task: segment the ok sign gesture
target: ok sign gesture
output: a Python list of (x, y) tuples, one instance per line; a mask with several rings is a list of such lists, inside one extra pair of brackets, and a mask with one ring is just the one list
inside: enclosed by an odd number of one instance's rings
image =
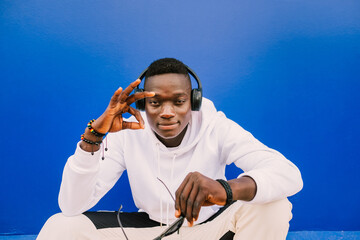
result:
[[(92, 123), (92, 128), (96, 130), (96, 132), (104, 134), (108, 132), (116, 132), (125, 129), (144, 129), (144, 121), (139, 111), (130, 106), (131, 104), (140, 99), (148, 97), (152, 97), (156, 94), (152, 92), (140, 92), (130, 95), (131, 92), (140, 84), (141, 80), (137, 78), (137, 80), (133, 82), (124, 90), (121, 87), (115, 91), (114, 95), (112, 96), (109, 104), (105, 111), (96, 121)], [(85, 138), (92, 141), (98, 141), (102, 139), (100, 138), (91, 133), (90, 133), (89, 129), (86, 129), (84, 135)], [(123, 120), (122, 114), (126, 113), (127, 112), (134, 116), (138, 122), (128, 122)], [(100, 147), (96, 146), (87, 146), (90, 145), (82, 141), (80, 146), (85, 150), (90, 151), (96, 150)]]
[[(113, 95), (107, 108), (103, 114), (93, 123), (93, 128), (100, 133), (115, 132), (125, 129), (144, 129), (144, 121), (139, 111), (130, 106), (133, 102), (147, 97), (151, 97), (156, 94), (152, 92), (140, 92), (130, 95), (131, 92), (140, 84), (141, 80), (137, 79), (137, 80), (133, 82), (124, 90), (120, 87)], [(138, 122), (127, 122), (123, 120), (122, 114), (127, 112), (134, 116)]]

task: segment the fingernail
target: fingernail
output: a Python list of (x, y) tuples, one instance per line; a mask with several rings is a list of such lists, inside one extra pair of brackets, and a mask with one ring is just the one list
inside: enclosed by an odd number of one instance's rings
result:
[(178, 210), (175, 211), (175, 216), (179, 217), (178, 216), (180, 215), (180, 211)]

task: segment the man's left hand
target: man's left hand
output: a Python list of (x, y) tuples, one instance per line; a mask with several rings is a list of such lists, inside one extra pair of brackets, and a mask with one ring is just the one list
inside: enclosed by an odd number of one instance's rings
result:
[(205, 176), (198, 172), (193, 172), (188, 174), (181, 184), (176, 192), (176, 196), (175, 209), (176, 209), (175, 216), (179, 218), (182, 214), (186, 218), (189, 223), (189, 226), (192, 226), (194, 222), (198, 218), (201, 206), (208, 206), (216, 204), (219, 205), (226, 205), (226, 194), (225, 190), (220, 183), (212, 179)]

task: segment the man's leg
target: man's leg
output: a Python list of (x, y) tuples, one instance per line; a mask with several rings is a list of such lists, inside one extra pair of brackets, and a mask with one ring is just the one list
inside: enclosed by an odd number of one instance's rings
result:
[(289, 222), (292, 217), (291, 209), (292, 211), (292, 204), (286, 199), (273, 202), (264, 204), (243, 204), (238, 210), (235, 214), (233, 220), (234, 231), (235, 233), (234, 240), (242, 239), (263, 240), (285, 240), (288, 232), (289, 226)]
[(87, 212), (83, 214), (90, 219), (97, 229), (98, 233), (102, 240), (117, 240), (126, 239), (123, 232), (124, 231), (130, 240), (149, 240), (153, 239), (159, 235), (165, 228), (165, 226), (161, 227), (159, 223), (150, 219), (148, 214), (144, 212), (124, 212), (120, 213), (120, 220), (123, 227), (123, 231), (120, 227), (117, 218), (117, 212)]
[[(117, 221), (116, 212), (85, 212), (87, 213), (72, 217), (67, 217), (60, 213), (54, 215), (47, 220), (40, 232), (37, 238), (37, 240), (98, 240), (119, 240), (126, 239)], [(140, 240), (153, 239), (161, 233), (166, 227), (159, 227), (160, 224), (150, 219), (146, 213), (139, 213), (121, 213), (120, 216), (125, 231), (130, 240)]]
[[(185, 226), (180, 229), (180, 239), (207, 240), (226, 240), (230, 239), (239, 240), (285, 240), (288, 232), (289, 222), (292, 217), (291, 211), (292, 207), (291, 203), (286, 199), (281, 200), (265, 204), (250, 204), (238, 201), (234, 203), (223, 212), (211, 221), (190, 228)], [(176, 237), (175, 233), (173, 237)]]
[[(291, 209), (293, 205), (286, 199), (281, 200), (265, 204), (250, 204), (239, 201), (235, 202), (210, 221), (202, 224), (191, 227), (184, 226), (180, 228), (179, 234), (175, 233), (164, 238), (164, 240), (186, 239), (187, 240), (244, 240), (285, 240), (289, 227), (289, 222), (292, 217)], [(125, 229), (129, 239), (152, 239), (165, 229), (165, 227), (137, 228), (126, 226)], [(103, 239), (121, 239), (122, 234), (121, 229), (117, 228), (113, 229), (108, 228), (100, 229), (101, 235), (107, 237)], [(118, 238), (114, 238), (117, 234)]]
[(41, 230), (36, 240), (65, 240), (63, 239), (70, 240), (99, 240), (101, 239), (96, 228), (92, 222), (86, 216), (82, 215), (71, 217), (65, 217), (62, 213), (58, 213), (49, 218)]

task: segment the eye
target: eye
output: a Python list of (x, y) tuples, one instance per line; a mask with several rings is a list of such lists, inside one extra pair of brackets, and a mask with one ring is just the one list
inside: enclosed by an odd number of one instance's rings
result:
[(175, 104), (180, 105), (184, 104), (186, 101), (186, 99), (177, 99), (175, 102)]
[(159, 102), (158, 101), (153, 99), (149, 99), (148, 102), (150, 105), (155, 106), (159, 105)]

